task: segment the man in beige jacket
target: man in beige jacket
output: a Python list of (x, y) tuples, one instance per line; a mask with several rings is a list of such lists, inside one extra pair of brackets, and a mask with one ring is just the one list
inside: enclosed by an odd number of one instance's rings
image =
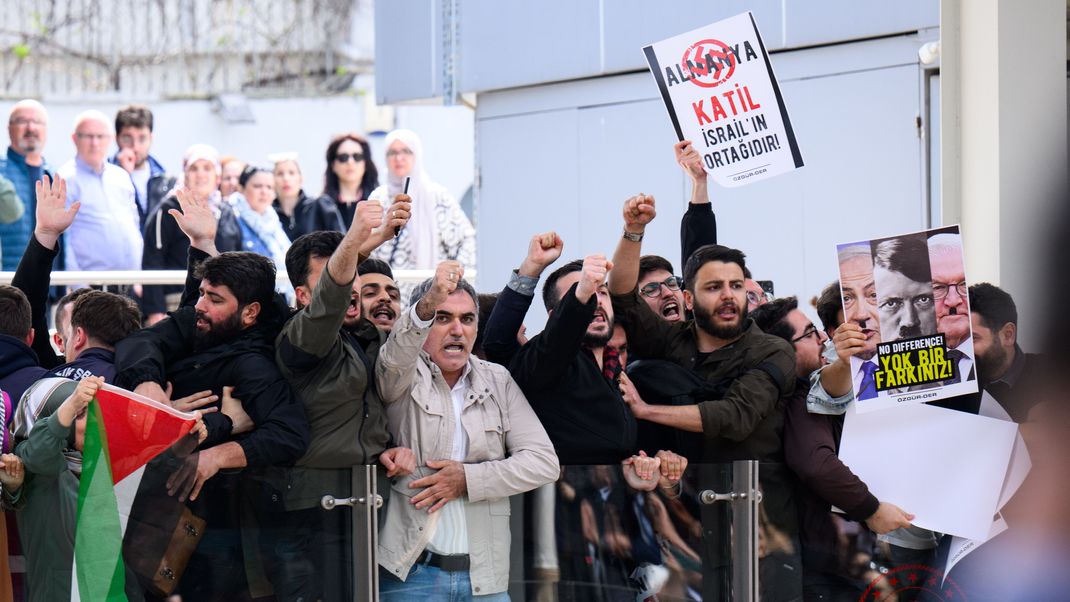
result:
[(545, 430), (506, 369), (470, 356), (478, 325), (476, 293), (463, 278), (463, 267), (456, 260), (439, 263), (435, 276), (414, 289), (409, 308), (398, 319), (376, 362), (377, 385), (387, 412), (387, 423), (395, 444), (413, 449), (418, 467), (411, 475), (393, 479), (379, 546), (381, 601), (409, 599), (419, 595), (423, 600), (507, 600), (510, 540), (509, 525), (510, 497), (558, 479), (559, 463)]

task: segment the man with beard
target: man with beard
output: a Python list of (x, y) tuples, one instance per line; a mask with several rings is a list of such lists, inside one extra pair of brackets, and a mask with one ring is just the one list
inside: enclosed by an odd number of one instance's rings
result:
[(877, 307), (880, 318), (882, 340), (890, 342), (895, 340), (936, 334), (936, 317), (934, 309), (932, 280), (928, 259), (928, 248), (924, 239), (919, 235), (908, 235), (895, 238), (873, 241), (873, 272), (877, 295)]
[[(306, 409), (312, 436), (308, 450), (292, 468), (274, 468), (262, 481), (279, 494), (280, 504), (261, 517), (261, 554), (278, 600), (352, 600), (352, 567), (345, 559), (352, 546), (351, 512), (324, 510), (319, 503), (323, 496), (350, 497), (354, 466), (382, 463), (388, 477), (404, 476), (413, 470), (415, 459), (409, 448), (387, 448), (390, 437), (386, 425), (386, 415), (374, 385), (374, 366), (383, 337), (375, 323), (363, 316), (361, 298), (372, 279), (357, 275), (360, 247), (383, 222), (383, 207), (376, 203), (360, 203), (346, 235), (335, 231), (316, 231), (299, 237), (289, 248), (286, 258), (287, 272), (295, 291), (299, 309), (290, 317), (276, 341), (275, 362)], [(409, 216), (408, 196), (399, 195), (386, 228), (403, 227)], [(396, 317), (396, 307), (391, 308), (391, 318)]]
[(744, 255), (740, 251), (717, 245), (702, 246), (689, 258), (685, 268), (685, 301), (693, 310), (694, 320), (668, 323), (642, 303), (636, 286), (642, 238), (646, 227), (655, 216), (654, 198), (640, 194), (627, 200), (624, 210), (625, 230), (614, 256), (614, 269), (609, 278), (613, 307), (626, 332), (631, 352), (646, 359), (667, 359), (697, 373), (721, 394), (693, 405), (631, 405), (636, 418), (704, 435), (704, 463), (751, 458), (780, 457), (781, 451), (782, 400), (794, 389), (795, 360), (790, 346), (779, 338), (764, 334), (747, 316), (747, 300), (744, 285)]
[[(183, 598), (201, 600), (228, 599), (246, 590), (246, 583), (238, 516), (240, 474), (219, 472), (224, 469), (248, 468), (257, 469), (292, 463), (302, 456), (309, 444), (309, 426), (304, 410), (275, 365), (273, 344), (286, 311), (274, 294), (275, 268), (270, 259), (253, 253), (241, 252), (218, 254), (214, 244), (216, 222), (207, 201), (182, 190), (177, 194), (183, 212), (172, 212), (191, 241), (186, 295), (180, 307), (165, 319), (120, 341), (116, 348), (117, 385), (165, 403), (170, 397), (163, 388), (167, 386), (176, 398), (209, 389), (221, 400), (224, 387), (233, 387), (233, 397), (239, 400), (246, 415), (236, 420), (219, 411), (204, 415), (208, 436), (190, 462), (191, 474), (177, 475), (167, 492), (192, 501), (191, 510), (206, 520), (208, 527), (178, 587)], [(199, 296), (193, 305), (194, 289)]]
[(972, 323), (974, 348), (979, 382), (1004, 408), (1015, 422), (1024, 422), (1029, 412), (1042, 398), (1039, 387), (1044, 370), (1040, 355), (1024, 353), (1017, 343), (1017, 311), (1013, 298), (1003, 290), (989, 283), (979, 283), (970, 286), (968, 292)]
[(360, 296), (364, 318), (384, 333), (389, 333), (401, 310), (399, 288), (394, 280), (391, 268), (386, 262), (374, 258), (370, 258), (361, 262), (357, 268), (360, 285)]
[[(614, 316), (605, 281), (612, 264), (602, 255), (590, 255), (584, 259), (573, 261), (552, 272), (543, 285), (543, 300), (549, 316), (544, 330), (519, 349), (510, 365), (510, 371), (544, 425), (562, 464), (614, 464), (632, 456), (636, 447), (636, 422), (623, 399), (617, 382), (622, 368), (618, 351), (606, 346), (613, 333)], [(507, 287), (499, 301), (500, 306), (508, 294), (514, 292)], [(559, 244), (550, 246), (560, 255)], [(556, 242), (561, 240), (551, 233), (550, 240)], [(517, 328), (510, 327), (513, 337)]]
[(52, 171), (42, 154), (47, 140), (48, 116), (44, 106), (36, 100), (26, 98), (16, 103), (10, 110), (8, 127), (10, 143), (5, 158), (0, 159), (0, 175), (11, 181), (24, 206), (24, 210), (20, 218), (12, 222), (0, 225), (0, 250), (3, 271), (14, 271), (24, 250), (31, 238), (35, 223), (35, 183)]
[(958, 233), (940, 232), (930, 236), (927, 241), (938, 332), (944, 334), (948, 357), (956, 362), (955, 376), (944, 384), (950, 384), (974, 379), (974, 349), (970, 329), (970, 310), (964, 272), (961, 237)]

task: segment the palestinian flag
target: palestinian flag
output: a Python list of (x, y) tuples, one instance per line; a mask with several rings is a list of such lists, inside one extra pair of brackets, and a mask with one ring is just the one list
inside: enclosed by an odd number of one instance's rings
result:
[(122, 558), (123, 542), (132, 506), (148, 462), (189, 434), (195, 422), (195, 415), (180, 412), (169, 406), (110, 385), (104, 385), (88, 407), (78, 501), (72, 593), (72, 600), (99, 601), (125, 600), (126, 571)]

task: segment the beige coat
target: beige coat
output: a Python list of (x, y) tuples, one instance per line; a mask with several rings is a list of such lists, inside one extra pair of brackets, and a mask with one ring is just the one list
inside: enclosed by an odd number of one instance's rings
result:
[[(468, 385), (461, 421), (470, 441), (464, 463), (467, 491), (465, 511), (469, 541), (473, 595), (486, 595), (508, 590), (510, 535), (509, 530), (510, 496), (529, 491), (559, 478), (559, 462), (547, 434), (525, 397), (505, 368), (473, 357), (469, 359)], [(425, 467), (428, 460), (449, 459), (453, 445), (454, 419), (450, 388), (439, 369), (421, 349), (430, 329), (414, 325), (411, 308), (399, 317), (376, 362), (377, 385), (387, 410), (388, 428), (396, 444), (413, 449), (418, 467), (411, 476), (392, 479), (391, 496), (379, 542), (379, 564), (403, 581), (429, 541), (439, 515), (415, 509), (409, 501), (418, 490), (407, 487), (410, 482), (435, 472)]]

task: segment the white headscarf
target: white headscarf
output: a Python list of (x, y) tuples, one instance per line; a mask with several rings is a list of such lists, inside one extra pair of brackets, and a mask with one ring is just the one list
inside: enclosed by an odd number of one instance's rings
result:
[[(431, 181), (423, 167), (423, 152), (421, 140), (416, 133), (407, 129), (398, 129), (389, 133), (385, 139), (387, 151), (395, 140), (400, 141), (413, 152), (413, 168), (409, 175), (411, 179), (407, 194), (412, 198), (412, 214), (406, 226), (417, 268), (435, 268), (439, 242), (436, 224), (435, 196), (431, 191)], [(398, 177), (391, 171), (387, 160), (387, 190), (389, 197), (383, 208), (387, 208), (397, 194), (403, 194), (405, 177)]]

